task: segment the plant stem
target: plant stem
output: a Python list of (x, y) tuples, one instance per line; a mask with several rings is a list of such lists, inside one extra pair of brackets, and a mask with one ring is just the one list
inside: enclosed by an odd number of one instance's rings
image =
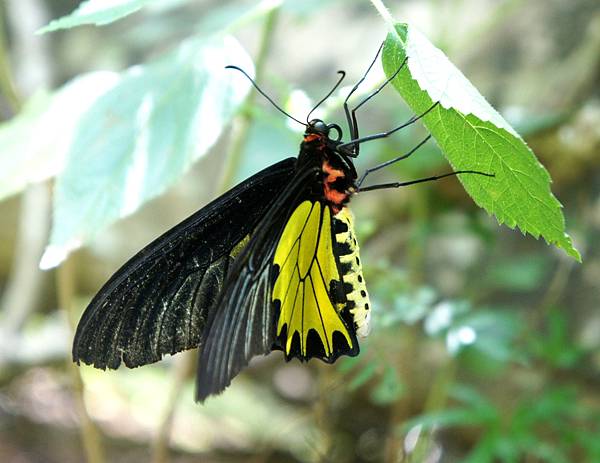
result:
[[(424, 413), (431, 413), (442, 409), (445, 407), (450, 389), (454, 381), (456, 372), (456, 363), (453, 358), (449, 358), (444, 365), (441, 366), (433, 379), (423, 410)], [(425, 461), (429, 452), (431, 453), (434, 434), (434, 430), (419, 435), (416, 445), (411, 455), (410, 461), (417, 462)]]
[[(35, 310), (45, 276), (37, 267), (47, 239), (49, 228), (51, 203), (49, 190), (47, 184), (29, 185), (21, 197), (18, 228), (14, 245), (14, 253), (10, 272), (0, 302), (0, 312), (2, 316), (2, 330), (7, 337), (18, 331), (24, 323), (31, 312)], [(14, 86), (13, 70), (11, 66), (5, 38), (3, 9), (0, 7), (0, 93), (5, 96), (13, 114), (18, 114), (22, 107), (23, 103)], [(19, 29), (20, 25), (13, 25), (13, 29)]]
[[(67, 357), (66, 365), (72, 381), (72, 387), (75, 397), (78, 415), (80, 420), (80, 431), (87, 463), (102, 463), (105, 461), (101, 444), (99, 433), (95, 425), (89, 416), (85, 403), (84, 394), (84, 385), (81, 377), (79, 368)], [(74, 264), (72, 258), (63, 262), (57, 271), (57, 288), (59, 304), (66, 313), (71, 331), (74, 332), (77, 324), (78, 316), (75, 312), (73, 301), (75, 292), (74, 275)]]
[[(254, 103), (257, 93), (253, 87), (245, 100), (243, 107), (244, 109), (238, 118), (232, 139), (224, 170), (217, 193), (221, 194), (230, 188), (235, 183), (235, 176), (239, 168), (244, 148), (247, 142), (249, 132), (253, 119), (253, 115), (250, 109)], [(275, 8), (267, 15), (264, 25), (257, 55), (255, 80), (260, 82), (262, 77), (265, 64), (271, 45), (271, 39), (273, 35), (279, 14), (279, 8)]]
[(198, 356), (193, 352), (183, 352), (174, 367), (174, 377), (165, 408), (165, 411), (160, 423), (157, 433), (152, 446), (152, 463), (165, 463), (169, 461), (169, 445), (172, 426), (177, 407), (182, 394), (181, 394), (186, 382), (191, 375), (195, 364), (194, 360)]
[(313, 410), (318, 435), (322, 438), (319, 443), (310, 444), (320, 461), (330, 461), (333, 444), (332, 434), (333, 434), (332, 414), (330, 405), (331, 389), (333, 370), (327, 365), (319, 365), (317, 372), (319, 399), (314, 403)]
[(20, 199), (17, 232), (13, 248), (13, 256), (10, 271), (0, 301), (0, 310), (2, 330), (8, 336), (15, 334), (21, 329), (26, 322), (30, 314), (38, 308), (43, 288), (48, 276), (37, 267), (47, 241), (50, 227), (51, 207), (51, 193), (48, 181), (40, 184), (29, 185), (22, 194)]
[(7, 51), (4, 24), (5, 21), (2, 8), (0, 8), (0, 91), (7, 99), (14, 114), (16, 114), (20, 111), (22, 104), (20, 96), (18, 94), (13, 81), (9, 57)]
[(382, 0), (370, 0), (372, 4), (382, 17), (388, 26), (393, 29), (393, 26), (395, 22), (389, 10), (384, 4)]
[(397, 463), (405, 461), (403, 458), (403, 445), (404, 437), (400, 430), (400, 426), (404, 423), (411, 413), (411, 403), (414, 398), (413, 393), (415, 386), (413, 381), (414, 375), (415, 361), (418, 357), (418, 339), (419, 335), (418, 328), (413, 325), (410, 326), (404, 325), (400, 334), (403, 340), (403, 347), (401, 353), (395, 358), (396, 365), (404, 386), (405, 391), (401, 396), (393, 405), (387, 425), (387, 436), (385, 441), (384, 456), (385, 463)]
[[(418, 325), (404, 326), (402, 335), (404, 341), (403, 351), (398, 360), (397, 367), (406, 388), (406, 392), (394, 405), (388, 425), (388, 435), (385, 452), (385, 462), (412, 461), (403, 451), (404, 434), (400, 432), (401, 425), (411, 416), (411, 403), (416, 401), (415, 392), (418, 386), (412, 379), (416, 377), (415, 364), (419, 362), (420, 344), (422, 333)], [(420, 191), (414, 191), (409, 202), (409, 214), (411, 226), (411, 231), (407, 249), (407, 254), (409, 273), (409, 279), (411, 286), (417, 288), (423, 285), (424, 275), (424, 266), (426, 243), (428, 232), (427, 227), (430, 217), (427, 189)]]
[[(195, 352), (190, 352), (185, 355), (177, 365), (174, 379), (168, 401), (165, 407), (165, 411), (153, 444), (153, 463), (165, 463), (169, 461), (168, 450), (172, 425), (183, 387), (194, 370), (196, 363), (197, 356)], [(253, 116), (249, 109), (254, 101), (256, 93), (252, 88), (244, 103), (244, 109), (238, 118), (231, 142), (221, 180), (217, 188), (217, 194), (221, 194), (230, 188), (235, 181), (235, 176), (240, 164), (244, 148), (247, 142), (250, 128), (252, 124)], [(260, 79), (270, 48), (280, 8), (276, 7), (267, 14), (263, 27), (256, 62), (256, 80)]]
[[(47, 274), (43, 274), (37, 267), (48, 236), (51, 204), (49, 182), (40, 184), (31, 185), (25, 190), (20, 207), (20, 215), (16, 241), (14, 259), (2, 301), (4, 327), (10, 332), (19, 330), (26, 319), (36, 308), (43, 281)], [(12, 18), (11, 26), (15, 37), (13, 44), (27, 52), (16, 72), (21, 82), (30, 81), (30, 88), (25, 87), (25, 92), (29, 93), (39, 86), (47, 85), (50, 72), (49, 60), (44, 59), (45, 47), (41, 46), (43, 40), (39, 39), (30, 40), (34, 32), (29, 29), (30, 23), (22, 20), (25, 16), (15, 9), (17, 5), (35, 18), (45, 20), (47, 15), (43, 3), (37, 0), (21, 1), (14, 1), (0, 9), (0, 91), (6, 98), (14, 114), (18, 114), (24, 105), (14, 83), (13, 73), (6, 45), (4, 12), (11, 8)], [(66, 369), (71, 378), (73, 391), (80, 423), (80, 431), (87, 463), (103, 463), (104, 459), (98, 431), (87, 413), (84, 398), (84, 385), (78, 368), (67, 358)], [(57, 270), (56, 283), (59, 304), (65, 312), (73, 333), (75, 329), (77, 316), (74, 312), (73, 302), (75, 291), (73, 265), (72, 261), (67, 261)], [(35, 78), (31, 78), (31, 69), (36, 69)], [(35, 48), (36, 52), (28, 53)]]

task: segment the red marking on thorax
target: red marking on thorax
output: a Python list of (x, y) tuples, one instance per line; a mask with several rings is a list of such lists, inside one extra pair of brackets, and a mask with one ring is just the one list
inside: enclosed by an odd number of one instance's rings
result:
[(321, 138), (321, 136), (317, 134), (309, 134), (304, 136), (304, 142), (311, 142), (317, 140)]
[(336, 214), (341, 210), (348, 197), (348, 192), (337, 190), (333, 184), (340, 178), (344, 178), (345, 174), (343, 170), (333, 168), (325, 159), (322, 166), (322, 169), (326, 176), (323, 183), (324, 189), (324, 196), (329, 202), (333, 212)]

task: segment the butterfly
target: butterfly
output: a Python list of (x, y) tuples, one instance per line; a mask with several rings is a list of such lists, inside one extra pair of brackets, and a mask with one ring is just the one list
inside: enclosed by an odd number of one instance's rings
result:
[(101, 369), (117, 369), (123, 362), (129, 369), (158, 361), (165, 355), (196, 348), (200, 349), (196, 381), (196, 400), (201, 401), (224, 390), (253, 357), (281, 349), (286, 360), (295, 358), (305, 362), (314, 357), (331, 364), (342, 355), (355, 356), (359, 354), (359, 338), (368, 335), (372, 310), (362, 269), (359, 248), (348, 203), (355, 194), (385, 188), (395, 188), (463, 173), (489, 174), (473, 171), (461, 171), (411, 181), (362, 186), (369, 174), (410, 156), (428, 140), (429, 136), (407, 153), (365, 171), (359, 180), (353, 161), (358, 155), (361, 143), (386, 137), (418, 120), (437, 107), (437, 102), (426, 111), (390, 131), (364, 137), (359, 136), (356, 111), (395, 77), (406, 64), (406, 59), (394, 74), (350, 111), (348, 102), (376, 61), (379, 52), (363, 76), (348, 94), (343, 104), (351, 140), (344, 142), (341, 126), (309, 117), (340, 85), (345, 75), (343, 71), (335, 86), (302, 121), (291, 116), (266, 95), (245, 71), (235, 66), (278, 110), (306, 127), (297, 158), (285, 159), (255, 174), (210, 203), (145, 247), (121, 267), (98, 292), (85, 310), (76, 330), (72, 354), (76, 364), (85, 363)]

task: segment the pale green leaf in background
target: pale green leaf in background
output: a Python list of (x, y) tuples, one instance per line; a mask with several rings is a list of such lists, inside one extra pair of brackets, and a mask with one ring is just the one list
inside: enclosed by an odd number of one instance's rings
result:
[(65, 169), (57, 178), (55, 187), (53, 223), (50, 241), (40, 265), (43, 269), (58, 265), (68, 253), (93, 237), (112, 222), (130, 214), (146, 201), (160, 194), (182, 175), (192, 163), (206, 153), (219, 137), (225, 125), (230, 121), (249, 90), (249, 82), (224, 68), (227, 64), (237, 64), (252, 74), (253, 62), (237, 41), (230, 36), (217, 39), (205, 40), (193, 39), (186, 42), (159, 61), (146, 65), (134, 67), (123, 73), (118, 83), (96, 101), (81, 118), (68, 155)]
[(551, 180), (548, 173), (523, 140), (446, 57), (411, 25), (397, 24), (386, 40), (382, 57), (385, 74), (390, 76), (400, 67), (407, 56), (407, 64), (393, 81), (393, 85), (416, 114), (424, 113), (436, 100), (441, 103), (423, 118), (423, 123), (429, 130), (455, 170), (475, 170), (495, 174), (493, 178), (476, 175), (462, 175), (459, 180), (477, 204), (496, 217), (499, 223), (515, 227), (537, 238), (541, 236), (549, 243), (563, 249), (567, 254), (580, 261), (580, 254), (573, 246), (571, 239), (565, 232), (565, 223), (561, 205), (550, 190)]
[(40, 29), (37, 33), (43, 33), (85, 25), (95, 25), (97, 26), (109, 24), (137, 11), (147, 4), (155, 2), (158, 0), (87, 0), (81, 2), (77, 8), (70, 14), (52, 21), (46, 26)]
[(13, 119), (0, 126), (0, 200), (20, 192), (29, 184), (43, 181), (56, 175), (63, 169), (65, 160), (78, 120), (94, 100), (116, 83), (118, 74), (106, 71), (81, 75), (65, 85), (53, 94), (39, 92), (28, 101), (20, 114)]

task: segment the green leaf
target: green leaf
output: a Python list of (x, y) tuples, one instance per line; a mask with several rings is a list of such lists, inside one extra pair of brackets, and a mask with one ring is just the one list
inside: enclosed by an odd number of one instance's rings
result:
[(500, 224), (505, 224), (511, 228), (517, 227), (537, 238), (542, 235), (548, 243), (555, 245), (580, 262), (582, 257), (573, 246), (571, 239), (565, 232), (565, 223), (560, 204), (550, 191), (550, 176), (520, 136), (484, 98), (454, 65), (412, 25), (395, 24), (395, 32), (390, 33), (386, 39), (382, 57), (383, 68), (387, 76), (394, 75), (407, 56), (407, 64), (393, 81), (393, 85), (416, 114), (422, 114), (436, 102), (440, 103), (423, 118), (423, 122), (440, 146), (454, 170), (475, 170), (495, 174), (494, 178), (475, 175), (461, 175), (460, 180), (468, 193), (478, 205), (495, 216)]
[(69, 252), (92, 238), (107, 225), (134, 212), (145, 202), (161, 193), (183, 175), (192, 162), (203, 156), (219, 137), (225, 125), (229, 122), (249, 90), (249, 83), (238, 74), (224, 69), (225, 65), (234, 63), (252, 72), (252, 62), (237, 41), (230, 37), (208, 40), (191, 39), (160, 60), (148, 65), (136, 66), (123, 73), (115, 85), (94, 102), (81, 119), (68, 155), (65, 169), (57, 178), (55, 187), (53, 223), (50, 241), (39, 266), (49, 268), (59, 264)]
[(546, 326), (544, 331), (530, 340), (531, 348), (533, 354), (547, 362), (555, 369), (575, 368), (585, 354), (585, 352), (571, 337), (569, 327), (569, 321), (566, 315), (565, 311), (553, 308), (546, 316)]
[(77, 8), (70, 14), (52, 21), (46, 26), (36, 32), (40, 34), (63, 29), (67, 29), (79, 26), (92, 24), (98, 26), (109, 24), (133, 13), (137, 11), (147, 4), (158, 1), (156, 0), (87, 0), (81, 2)]
[(495, 448), (497, 444), (498, 437), (496, 433), (492, 432), (485, 432), (464, 460), (464, 463), (490, 463), (494, 462), (495, 452)]
[(19, 115), (0, 126), (0, 200), (20, 192), (29, 184), (39, 182), (52, 177), (61, 171), (78, 121), (85, 109), (101, 94), (115, 82), (117, 75), (111, 72), (95, 72), (80, 76), (65, 85), (53, 94), (42, 92), (36, 94), (28, 101)]
[(386, 405), (394, 402), (400, 398), (404, 391), (404, 387), (401, 381), (398, 373), (395, 368), (389, 365), (385, 367), (384, 373), (380, 382), (370, 393), (371, 400), (376, 404), (381, 405)]
[(476, 335), (472, 343), (468, 345), (468, 349), (476, 349), (488, 357), (487, 362), (494, 360), (502, 362), (519, 359), (520, 355), (519, 351), (514, 345), (515, 339), (519, 334), (523, 322), (515, 313), (500, 307), (496, 307), (492, 309), (481, 309), (467, 314), (459, 319), (453, 326), (451, 330), (458, 334), (465, 328), (469, 328)]
[(440, 427), (463, 426), (471, 426), (485, 424), (486, 422), (477, 412), (469, 409), (461, 408), (449, 408), (444, 410), (422, 414), (408, 421), (403, 425), (403, 429), (408, 430), (415, 426), (421, 426), (425, 430), (432, 430)]
[(496, 412), (494, 406), (487, 398), (474, 388), (466, 385), (457, 384), (452, 387), (451, 395), (453, 399), (460, 401), (475, 410), (478, 410), (480, 414), (486, 416), (490, 419), (492, 419), (496, 416)]
[(359, 372), (350, 382), (348, 386), (349, 390), (355, 390), (362, 386), (374, 377), (376, 373), (378, 368), (378, 364), (373, 361), (363, 367)]
[(542, 254), (528, 254), (524, 255), (511, 256), (510, 259), (495, 261), (493, 265), (486, 274), (485, 278), (486, 282), (490, 287), (504, 289), (516, 292), (523, 291), (533, 291), (540, 287), (544, 278), (545, 278), (552, 267), (547, 256)]
[[(336, 364), (340, 373), (345, 374), (349, 373), (357, 366), (362, 363), (362, 358), (359, 356), (351, 357), (345, 356), (340, 359)], [(361, 353), (364, 355), (365, 350), (361, 348)]]

